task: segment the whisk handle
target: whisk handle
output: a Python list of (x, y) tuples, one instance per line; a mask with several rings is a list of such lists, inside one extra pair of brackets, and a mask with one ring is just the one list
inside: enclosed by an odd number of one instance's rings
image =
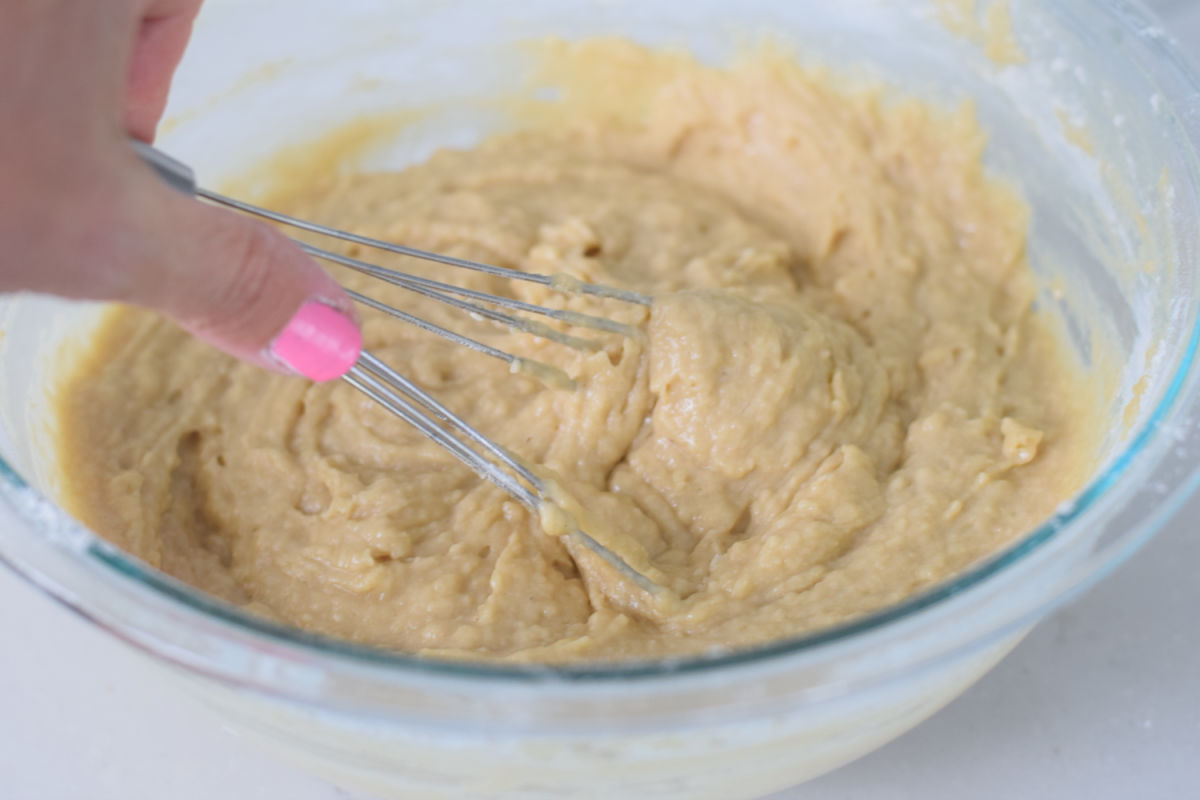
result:
[(193, 171), (190, 167), (158, 150), (150, 145), (140, 141), (131, 139), (130, 143), (137, 155), (161, 177), (170, 187), (188, 195), (195, 195), (197, 188), (196, 179)]

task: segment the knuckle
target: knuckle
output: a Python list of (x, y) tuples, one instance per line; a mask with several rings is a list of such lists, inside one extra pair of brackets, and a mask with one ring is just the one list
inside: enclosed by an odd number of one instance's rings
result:
[(263, 332), (264, 325), (269, 328), (271, 320), (263, 313), (270, 304), (273, 279), (284, 255), (278, 234), (266, 226), (257, 224), (240, 224), (223, 227), (213, 250), (222, 263), (212, 265), (220, 274), (207, 276), (216, 283), (210, 296), (211, 307), (200, 324), (207, 329), (220, 328), (226, 336), (242, 340), (258, 333), (257, 339), (271, 332)]

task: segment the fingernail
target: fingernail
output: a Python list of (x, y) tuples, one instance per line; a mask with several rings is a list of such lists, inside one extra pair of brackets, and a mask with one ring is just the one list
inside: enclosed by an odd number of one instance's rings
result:
[(342, 376), (352, 367), (362, 350), (362, 336), (360, 330), (349, 318), (325, 303), (316, 300), (306, 302), (295, 314), (284, 329), (270, 345), (270, 352), (277, 360), (298, 373), (314, 381), (328, 381)]

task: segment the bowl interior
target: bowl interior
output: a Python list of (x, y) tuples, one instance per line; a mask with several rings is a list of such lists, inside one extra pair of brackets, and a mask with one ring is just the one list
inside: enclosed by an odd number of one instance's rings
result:
[[(381, 110), (419, 111), (375, 142), (362, 158), (368, 167), (396, 168), (422, 159), (441, 146), (467, 146), (513, 123), (491, 98), (528, 92), (534, 61), (524, 43), (552, 35), (569, 38), (617, 34), (656, 47), (685, 47), (706, 63), (724, 63), (764, 38), (795, 53), (800, 61), (830, 66), (849, 83), (877, 83), (951, 107), (970, 100), (990, 138), (986, 158), (996, 174), (1016, 184), (1033, 210), (1028, 254), (1042, 286), (1037, 305), (1057, 320), (1079, 359), (1103, 379), (1109, 421), (1097, 474), (1101, 474), (1156, 417), (1191, 357), (1196, 295), (1196, 220), (1200, 219), (1196, 163), (1161, 68), (1146, 60), (1144, 42), (1134, 41), (1140, 12), (1123, 4), (1011, 2), (1013, 33), (1025, 55), (1021, 64), (997, 63), (988, 52), (1005, 31), (988, 15), (965, 26), (944, 16), (954, 3), (822, 2), (598, 0), (565, 4), (554, 0), (529, 0), (518, 5), (450, 0), (381, 4), (372, 0), (341, 0), (336, 13), (297, 12), (294, 0), (210, 0), (177, 80), (160, 146), (194, 166), (203, 184), (221, 187), (277, 153)], [(35, 297), (0, 298), (0, 455), (31, 487), (55, 496), (52, 405), (56, 368), (84, 343), (102, 308)], [(249, 195), (261, 186), (244, 179), (238, 185)]]

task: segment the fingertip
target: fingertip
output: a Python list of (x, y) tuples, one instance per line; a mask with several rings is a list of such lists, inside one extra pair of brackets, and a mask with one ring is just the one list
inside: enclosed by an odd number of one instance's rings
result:
[(139, 281), (132, 301), (161, 310), (193, 334), (232, 355), (260, 367), (324, 382), (341, 376), (355, 363), (363, 343), (352, 298), (313, 258), (282, 233), (269, 226), (227, 210), (206, 205), (165, 189), (153, 195), (159, 203), (148, 210), (141, 223), (150, 244), (146, 280)]
[(363, 341), (361, 331), (357, 323), (343, 312), (323, 300), (314, 299), (304, 302), (280, 333), (272, 341), (268, 348), (268, 354), (272, 359), (298, 374), (318, 382), (333, 380), (342, 377), (356, 362), (362, 350)]

